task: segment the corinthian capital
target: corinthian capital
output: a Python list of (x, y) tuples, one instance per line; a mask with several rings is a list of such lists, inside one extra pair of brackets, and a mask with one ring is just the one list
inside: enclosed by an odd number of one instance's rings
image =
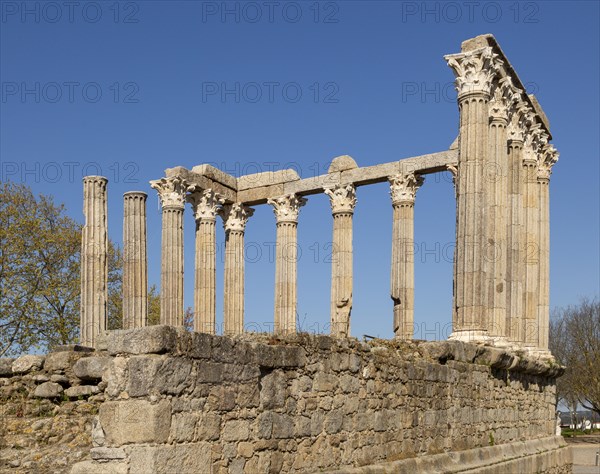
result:
[(511, 120), (508, 125), (507, 130), (508, 140), (512, 142), (523, 142), (523, 136), (524, 138), (522, 126), (520, 124), (516, 115), (513, 115)]
[(492, 82), (499, 72), (499, 68), (503, 63), (493, 51), (491, 47), (486, 47), (463, 53), (453, 54), (444, 56), (448, 64), (453, 70), (456, 77), (455, 84), (459, 99), (464, 96), (470, 93), (477, 93), (484, 94), (489, 96), (492, 84)]
[(223, 218), (225, 231), (231, 231), (244, 232), (247, 221), (254, 213), (255, 210), (241, 203), (234, 203), (232, 204), (224, 204), (219, 212)]
[(409, 173), (405, 174), (400, 174), (389, 177), (390, 187), (390, 193), (393, 205), (410, 204), (414, 204), (417, 190), (424, 183), (424, 178), (414, 173)]
[(510, 100), (503, 93), (507, 91), (500, 86), (496, 87), (494, 92), (493, 97), (489, 104), (489, 113), (492, 121), (501, 122), (507, 123), (508, 119), (508, 115)]
[(193, 185), (188, 187), (187, 191), (190, 193), (187, 197), (187, 201), (192, 205), (194, 216), (196, 220), (215, 220), (219, 210), (225, 201), (222, 196), (211, 189), (202, 189), (197, 185)]
[(338, 185), (333, 188), (328, 188), (324, 189), (324, 193), (330, 197), (330, 202), (333, 214), (344, 213), (353, 213), (357, 201), (356, 197), (355, 188), (351, 183), (347, 185)]
[(550, 178), (554, 164), (558, 161), (559, 153), (553, 145), (547, 145), (542, 152), (542, 156), (539, 162), (538, 167), (538, 180), (542, 182), (548, 182)]
[(273, 206), (274, 213), (276, 217), (277, 223), (284, 222), (290, 222), (297, 223), (300, 207), (304, 206), (307, 201), (305, 198), (299, 197), (294, 194), (287, 195), (272, 199), (268, 199), (267, 203)]
[(185, 197), (187, 188), (187, 184), (185, 180), (179, 177), (170, 177), (166, 178), (162, 178), (158, 180), (150, 181), (150, 184), (152, 188), (157, 190), (163, 209), (168, 207), (184, 209), (185, 203)]

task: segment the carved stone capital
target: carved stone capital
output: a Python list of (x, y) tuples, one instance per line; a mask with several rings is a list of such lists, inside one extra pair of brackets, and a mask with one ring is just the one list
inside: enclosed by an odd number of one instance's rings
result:
[(538, 168), (538, 173), (537, 177), (540, 182), (544, 183), (548, 183), (552, 172), (552, 168), (557, 161), (558, 161), (559, 153), (553, 145), (549, 145), (544, 149), (542, 157), (539, 161)]
[(185, 180), (177, 176), (174, 176), (169, 178), (162, 178), (154, 181), (150, 181), (150, 187), (157, 190), (159, 199), (163, 209), (170, 207), (171, 208), (183, 209), (185, 206), (185, 195), (187, 188), (187, 184)]
[(187, 184), (185, 180), (179, 177), (169, 177), (167, 178), (162, 178), (158, 180), (150, 181), (150, 184), (152, 188), (157, 190), (163, 209), (170, 208), (184, 209)]
[(353, 213), (357, 201), (356, 196), (355, 187), (351, 184), (346, 185), (338, 185), (332, 188), (328, 188), (324, 189), (324, 193), (330, 197), (330, 202), (333, 214), (344, 213)]
[(254, 213), (254, 209), (240, 203), (235, 203), (231, 204), (227, 204), (223, 205), (219, 212), (223, 219), (224, 225), (225, 232), (231, 231), (244, 232), (247, 221)]
[(510, 145), (514, 143), (522, 145), (523, 141), (523, 130), (520, 124), (516, 115), (514, 115), (509, 123), (507, 127), (507, 137)]
[(498, 123), (506, 126), (508, 122), (508, 113), (510, 105), (510, 98), (504, 94), (508, 92), (508, 89), (498, 86), (494, 90), (493, 98), (489, 104), (489, 112), (491, 123)]
[(494, 78), (498, 75), (500, 67), (503, 63), (493, 51), (490, 46), (467, 52), (448, 55), (444, 57), (451, 68), (452, 68), (456, 78), (455, 83), (459, 101), (463, 98), (471, 94), (478, 94), (489, 96)]
[(300, 207), (304, 206), (307, 201), (305, 198), (299, 197), (294, 194), (287, 195), (272, 199), (268, 199), (267, 203), (273, 206), (274, 213), (276, 217), (277, 223), (284, 222), (290, 222), (297, 223)]
[(393, 205), (414, 204), (417, 190), (424, 183), (424, 178), (414, 173), (409, 173), (405, 174), (399, 174), (389, 177), (388, 179), (390, 183), (390, 193)]
[(219, 194), (210, 189), (202, 189), (197, 185), (193, 185), (188, 187), (187, 191), (190, 193), (187, 197), (187, 201), (192, 205), (194, 216), (197, 221), (206, 220), (215, 221), (220, 208), (225, 202), (224, 198)]

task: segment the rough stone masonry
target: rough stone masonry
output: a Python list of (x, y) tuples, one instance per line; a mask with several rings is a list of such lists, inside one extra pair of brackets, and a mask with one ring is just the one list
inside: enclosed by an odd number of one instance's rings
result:
[(375, 340), (364, 344), (354, 339), (300, 334), (277, 337), (266, 335), (214, 336), (166, 326), (154, 326), (141, 329), (110, 331), (100, 343), (101, 353), (111, 357), (103, 375), (105, 401), (100, 406), (92, 438), (91, 459), (74, 465), (70, 473), (209, 473), (416, 472), (459, 472), (520, 472), (570, 473), (570, 455), (561, 437), (555, 437), (555, 379), (563, 369), (543, 359), (533, 359), (501, 349), (457, 341), (417, 342)]

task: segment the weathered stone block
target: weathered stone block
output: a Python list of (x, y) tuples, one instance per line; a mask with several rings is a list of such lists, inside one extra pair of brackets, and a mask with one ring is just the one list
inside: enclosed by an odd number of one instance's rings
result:
[(273, 413), (272, 420), (272, 437), (278, 439), (289, 438), (293, 438), (294, 428), (294, 421), (290, 416), (282, 414), (277, 413)]
[(40, 398), (56, 398), (60, 396), (63, 392), (63, 387), (57, 383), (53, 382), (44, 382), (36, 387), (34, 392), (34, 396)]
[(127, 359), (124, 357), (114, 357), (103, 374), (103, 383), (106, 383), (106, 387), (105, 391), (109, 396), (116, 397), (123, 391), (125, 390), (127, 381), (126, 377), (127, 369)]
[(337, 384), (337, 378), (333, 375), (320, 372), (315, 377), (313, 385), (313, 389), (316, 391), (328, 392), (332, 391), (336, 388)]
[(190, 444), (159, 447), (136, 447), (132, 449), (130, 460), (130, 473), (163, 473), (194, 474), (210, 472), (212, 463), (211, 443), (194, 443)]
[(162, 357), (157, 355), (143, 355), (139, 356), (134, 356), (130, 357), (127, 363), (127, 373), (128, 377), (127, 381), (126, 390), (131, 397), (140, 397), (148, 395), (154, 384), (156, 375), (162, 363)]
[(216, 440), (219, 438), (221, 430), (221, 417), (216, 414), (202, 414), (196, 426), (195, 439), (198, 440)]
[(114, 401), (106, 402), (100, 407), (99, 416), (100, 423), (105, 433), (107, 444), (115, 446), (131, 443), (163, 443), (168, 440), (171, 421), (171, 409), (169, 401), (163, 400), (156, 404), (143, 400), (128, 400), (126, 401)]
[(197, 366), (197, 382), (202, 383), (219, 383), (222, 381), (224, 373), (224, 365), (220, 363), (217, 363), (200, 361)]
[(224, 441), (244, 441), (249, 438), (250, 430), (249, 421), (245, 420), (232, 420), (225, 422), (223, 427), (221, 435)]
[(174, 327), (166, 326), (156, 326), (147, 326), (149, 327), (127, 330), (116, 330), (107, 332), (107, 347), (108, 353), (112, 355), (121, 354), (158, 354), (175, 351), (177, 344), (177, 333)]
[(285, 406), (287, 382), (285, 377), (281, 371), (274, 371), (261, 378), (260, 402), (263, 409), (271, 409)]
[(271, 346), (260, 344), (256, 346), (254, 353), (254, 363), (262, 367), (272, 368), (295, 367), (303, 367), (306, 362), (305, 349), (298, 346)]
[(96, 448), (92, 448), (90, 452), (92, 459), (97, 460), (108, 460), (125, 459), (126, 454), (123, 448), (119, 448), (94, 447)]
[(66, 389), (64, 393), (67, 397), (72, 398), (85, 397), (96, 394), (100, 392), (99, 388), (96, 386), (83, 385), (81, 386), (76, 386)]
[(171, 440), (177, 442), (189, 442), (194, 441), (195, 431), (199, 416), (198, 414), (186, 412), (173, 414), (171, 425)]
[(176, 328), (177, 336), (177, 353), (183, 355), (193, 358), (201, 358), (206, 359), (211, 356), (211, 351), (212, 341), (215, 336), (202, 333), (190, 332), (182, 328), (178, 327)]
[(101, 380), (104, 371), (108, 365), (111, 359), (108, 357), (96, 357), (92, 356), (79, 359), (73, 366), (73, 373), (79, 378), (83, 380)]
[(182, 357), (168, 357), (162, 361), (162, 363), (156, 374), (153, 383), (154, 389), (159, 393), (164, 393), (174, 395), (179, 395), (187, 388), (191, 386), (194, 381), (190, 374), (192, 370), (192, 363), (189, 359)]
[[(70, 474), (124, 474), (128, 474), (128, 467), (126, 463), (116, 462), (109, 462), (83, 461), (74, 465), (71, 470)], [(138, 472), (144, 472), (143, 470)]]
[(28, 373), (29, 372), (41, 369), (44, 363), (45, 357), (37, 355), (25, 355), (20, 357), (13, 361), (12, 366), (12, 372), (16, 374)]

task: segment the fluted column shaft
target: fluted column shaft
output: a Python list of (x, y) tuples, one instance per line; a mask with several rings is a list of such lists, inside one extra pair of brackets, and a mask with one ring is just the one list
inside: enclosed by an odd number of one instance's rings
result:
[(391, 297), (394, 305), (393, 310), (393, 328), (395, 337), (407, 340), (413, 338), (414, 334), (414, 205), (417, 188), (423, 183), (423, 178), (411, 173), (406, 174), (400, 174), (389, 178), (393, 208), (392, 245), (391, 260)]
[(297, 292), (297, 224), (300, 207), (306, 204), (306, 200), (292, 194), (274, 199), (269, 199), (268, 203), (273, 206), (277, 222), (276, 260), (274, 310), (274, 328), (276, 334), (291, 334), (296, 332)]
[(147, 247), (146, 208), (147, 193), (142, 192), (129, 192), (124, 194), (123, 253), (123, 329), (139, 328), (147, 325), (148, 301)]
[(485, 323), (487, 316), (485, 259), (486, 227), (484, 208), (486, 208), (485, 175), (486, 159), (488, 152), (488, 95), (481, 93), (465, 95), (460, 100), (460, 150), (459, 154), (457, 192), (456, 267), (456, 318), (454, 322), (453, 337), (468, 339), (478, 339), (484, 336), (486, 332)]
[(107, 222), (107, 179), (99, 176), (88, 176), (83, 178), (84, 198), (83, 210), (85, 218), (85, 223), (82, 230), (81, 275), (80, 341), (83, 346), (95, 347), (97, 336), (106, 329), (107, 321), (107, 298), (108, 276), (107, 259), (108, 245)]
[(523, 292), (525, 276), (525, 251), (524, 232), (523, 191), (524, 181), (523, 176), (524, 172), (522, 164), (523, 141), (519, 139), (511, 139), (509, 143), (509, 166), (508, 170), (509, 202), (509, 212), (507, 232), (507, 246), (509, 253), (507, 261), (507, 305), (506, 335), (511, 343), (520, 343), (523, 339)]
[(187, 185), (184, 180), (178, 177), (170, 177), (151, 182), (151, 186), (158, 191), (162, 206), (162, 236), (161, 259), (161, 309), (160, 320), (161, 324), (173, 326), (183, 326), (184, 305), (183, 294), (184, 272), (183, 221), (185, 198)]
[(539, 277), (538, 324), (538, 347), (542, 350), (548, 350), (549, 346), (549, 261), (549, 249), (550, 245), (549, 236), (549, 177), (542, 176), (538, 176), (539, 200)]
[(490, 47), (485, 47), (444, 57), (456, 76), (456, 84), (460, 116), (460, 133), (458, 170), (456, 183), (457, 205), (456, 254), (455, 263), (455, 306), (452, 339), (467, 340), (487, 340), (488, 302), (488, 269), (486, 265), (486, 247), (491, 237), (486, 219), (490, 209), (490, 189), (486, 185), (486, 173), (491, 163), (489, 143), (489, 102), (492, 84), (499, 71), (499, 67), (502, 63)]
[(487, 195), (489, 200), (488, 205), (487, 233), (489, 237), (486, 248), (486, 259), (488, 280), (487, 291), (489, 310), (487, 324), (488, 335), (498, 342), (507, 342), (506, 331), (506, 292), (507, 282), (506, 278), (508, 254), (507, 243), (508, 183), (507, 117), (505, 108), (498, 99), (491, 106), (492, 116), (489, 129), (490, 162), (488, 166)]
[(216, 216), (224, 202), (222, 196), (209, 189), (204, 190), (195, 185), (188, 188), (189, 193), (188, 200), (192, 206), (196, 223), (195, 246), (195, 280), (194, 303), (194, 331), (215, 334), (216, 330)]
[(550, 275), (550, 233), (549, 210), (549, 189), (550, 177), (553, 165), (558, 161), (558, 151), (551, 145), (544, 148), (538, 169), (539, 205), (540, 212), (539, 227), (540, 256), (539, 273), (538, 328), (538, 347), (542, 353), (548, 353), (549, 345), (549, 313), (550, 295), (549, 291)]
[(524, 301), (523, 306), (524, 313), (523, 330), (523, 342), (526, 347), (533, 348), (537, 347), (539, 334), (538, 334), (539, 268), (540, 247), (539, 232), (540, 225), (539, 188), (537, 181), (537, 170), (538, 164), (536, 159), (526, 156), (523, 162), (524, 179), (523, 200), (525, 218), (524, 222), (523, 237), (525, 257)]
[(230, 335), (243, 333), (244, 328), (244, 231), (248, 218), (255, 212), (250, 208), (240, 203), (224, 205), (222, 210), (225, 232), (225, 236), (224, 297), (224, 333)]
[(196, 221), (195, 256), (195, 282), (194, 305), (194, 330), (201, 333), (215, 334), (216, 326), (216, 219), (208, 219), (204, 218)]
[(330, 196), (333, 218), (332, 267), (331, 296), (331, 335), (341, 337), (347, 337), (350, 333), (350, 317), (352, 306), (353, 280), (353, 214), (356, 203), (355, 190), (354, 185), (346, 185), (324, 190)]

